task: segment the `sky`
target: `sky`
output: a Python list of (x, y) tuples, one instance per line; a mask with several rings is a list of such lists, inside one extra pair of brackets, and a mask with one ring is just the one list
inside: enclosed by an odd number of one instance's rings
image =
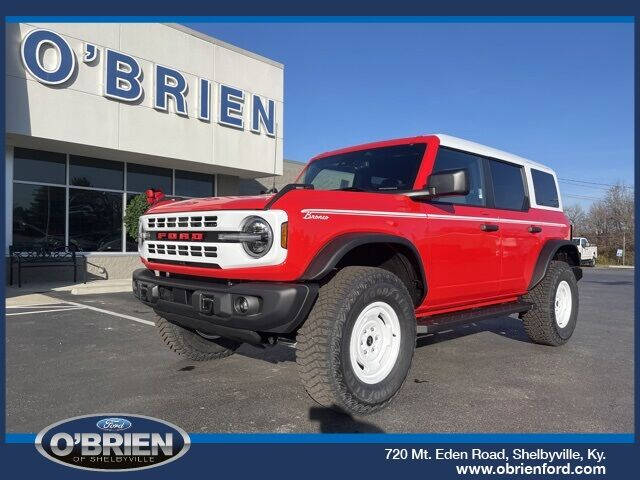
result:
[(565, 205), (577, 203), (587, 207), (605, 192), (606, 184), (622, 182), (633, 186), (634, 130), (633, 23), (202, 23), (187, 26), (284, 64), (284, 158), (303, 162), (320, 152), (365, 142), (430, 133), (446, 133), (508, 151), (553, 167), (561, 179), (578, 180), (583, 183), (562, 180), (560, 185)]

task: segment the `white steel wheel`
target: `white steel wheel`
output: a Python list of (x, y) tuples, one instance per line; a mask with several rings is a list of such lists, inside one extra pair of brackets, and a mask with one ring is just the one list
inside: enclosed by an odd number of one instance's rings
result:
[(556, 291), (554, 305), (556, 322), (559, 328), (565, 328), (570, 321), (572, 310), (572, 294), (571, 289), (567, 281), (563, 280), (558, 285)]
[(367, 384), (377, 384), (386, 378), (394, 367), (400, 350), (401, 338), (400, 325), (398, 316), (392, 307), (387, 303), (378, 301), (367, 305), (358, 316), (352, 329), (350, 343), (350, 357), (352, 369), (359, 380)]

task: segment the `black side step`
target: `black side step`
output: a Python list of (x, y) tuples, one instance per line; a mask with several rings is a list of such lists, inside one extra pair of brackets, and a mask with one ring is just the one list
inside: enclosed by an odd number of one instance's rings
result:
[(455, 325), (466, 324), (488, 319), (527, 311), (531, 309), (533, 304), (526, 302), (519, 301), (479, 308), (472, 309), (451, 313), (446, 313), (418, 319), (417, 333), (422, 334), (430, 333), (449, 328)]

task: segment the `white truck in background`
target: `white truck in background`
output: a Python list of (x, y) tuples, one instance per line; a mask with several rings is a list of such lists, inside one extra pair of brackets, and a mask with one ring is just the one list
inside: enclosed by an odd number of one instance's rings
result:
[(572, 241), (577, 247), (580, 254), (581, 264), (593, 267), (595, 266), (597, 258), (597, 246), (591, 246), (587, 238), (583, 237), (573, 237)]

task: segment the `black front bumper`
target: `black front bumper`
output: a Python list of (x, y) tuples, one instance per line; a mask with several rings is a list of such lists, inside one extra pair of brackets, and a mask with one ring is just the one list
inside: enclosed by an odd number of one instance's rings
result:
[[(293, 332), (307, 316), (317, 296), (319, 285), (269, 282), (243, 282), (232, 284), (225, 281), (205, 280), (198, 280), (191, 278), (156, 276), (153, 271), (146, 269), (138, 269), (133, 274), (133, 291), (135, 296), (144, 303), (150, 306), (161, 316), (171, 322), (187, 328), (209, 334), (232, 338), (251, 343), (261, 343), (268, 334), (283, 335)], [(244, 314), (235, 309), (234, 304), (243, 297), (246, 299), (249, 310)]]

